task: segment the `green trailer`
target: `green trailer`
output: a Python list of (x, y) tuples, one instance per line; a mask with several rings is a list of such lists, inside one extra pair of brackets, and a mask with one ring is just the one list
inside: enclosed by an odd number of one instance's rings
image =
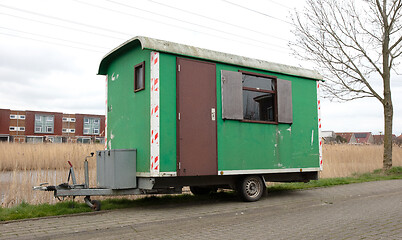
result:
[(193, 193), (200, 194), (221, 188), (231, 188), (237, 190), (245, 201), (257, 201), (264, 191), (266, 181), (292, 182), (297, 181), (305, 182), (317, 178), (322, 166), (321, 152), (319, 84), (323, 77), (314, 71), (194, 47), (145, 37), (135, 37), (114, 49), (103, 58), (100, 64), (98, 74), (106, 76), (107, 97), (106, 102), (106, 128), (105, 151), (97, 151), (97, 188), (112, 189), (115, 194), (129, 194), (131, 189), (141, 193), (153, 191), (161, 192), (169, 190), (180, 191), (183, 186), (189, 186)]

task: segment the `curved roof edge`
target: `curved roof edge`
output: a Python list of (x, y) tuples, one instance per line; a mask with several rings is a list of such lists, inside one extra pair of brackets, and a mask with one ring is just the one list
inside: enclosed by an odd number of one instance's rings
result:
[(323, 76), (315, 71), (292, 66), (265, 61), (231, 54), (219, 52), (187, 45), (180, 44), (172, 42), (150, 38), (141, 36), (137, 36), (125, 42), (105, 55), (100, 64), (98, 74), (102, 75), (106, 75), (106, 68), (111, 59), (116, 55), (133, 45), (138, 41), (143, 49), (146, 49), (170, 53), (198, 58), (208, 60), (236, 65), (280, 73), (289, 75), (293, 75), (318, 80), (322, 80)]

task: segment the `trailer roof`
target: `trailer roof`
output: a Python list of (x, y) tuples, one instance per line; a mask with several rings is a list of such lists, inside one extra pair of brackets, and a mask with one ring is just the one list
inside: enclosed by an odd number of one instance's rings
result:
[(318, 72), (311, 70), (296, 67), (282, 64), (274, 63), (266, 61), (225, 53), (210, 50), (182, 44), (161, 40), (141, 36), (137, 36), (125, 42), (114, 49), (104, 56), (100, 64), (98, 72), (99, 75), (107, 75), (107, 67), (112, 60), (119, 54), (124, 52), (138, 44), (140, 44), (142, 49), (146, 49), (192, 57), (219, 62), (247, 67), (269, 71), (290, 75), (298, 76), (316, 80), (321, 80), (324, 78)]

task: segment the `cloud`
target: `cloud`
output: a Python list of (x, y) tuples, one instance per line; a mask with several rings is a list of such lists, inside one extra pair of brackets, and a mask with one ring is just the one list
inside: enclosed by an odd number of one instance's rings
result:
[[(10, 77), (16, 77), (16, 79), (26, 80), (29, 79), (47, 74), (53, 71), (70, 72), (81, 72), (84, 70), (76, 65), (74, 59), (60, 51), (58, 51), (50, 47), (36, 47), (20, 46), (0, 45), (0, 65), (2, 74), (4, 73)], [(5, 80), (2, 76), (1, 81)], [(11, 76), (14, 72), (15, 76)], [(41, 46), (39, 45), (31, 45), (34, 46)]]

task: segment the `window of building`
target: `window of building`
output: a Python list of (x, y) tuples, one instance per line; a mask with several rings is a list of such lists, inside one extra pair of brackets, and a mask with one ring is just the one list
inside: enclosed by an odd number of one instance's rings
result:
[(25, 119), (25, 115), (21, 115), (11, 114), (10, 117), (10, 119), (19, 119), (24, 120)]
[(242, 73), (243, 107), (243, 119), (246, 120), (256, 121), (273, 122), (277, 122), (276, 113), (276, 78), (274, 77), (251, 73)]
[(52, 115), (42, 115), (36, 114), (35, 117), (35, 133), (53, 133), (54, 131), (54, 116)]
[(293, 124), (292, 97), (292, 82), (287, 80), (279, 79), (274, 76), (241, 71), (237, 72), (221, 70), (222, 112), (222, 118), (225, 119), (239, 120), (245, 122), (270, 123), (276, 124), (282, 123)]
[(99, 135), (100, 123), (100, 118), (89, 117), (85, 117), (84, 119), (83, 134), (86, 135)]
[(19, 127), (19, 131), (25, 131), (25, 127)]
[(31, 136), (27, 136), (26, 138), (26, 142), (29, 143), (42, 143), (44, 139), (44, 137)]
[(95, 139), (95, 143), (99, 143), (103, 144), (105, 140), (103, 137), (96, 137)]
[(75, 118), (71, 118), (63, 117), (62, 120), (64, 122), (74, 122), (77, 120)]
[(70, 133), (75, 133), (75, 129), (69, 129), (70, 131)]
[(134, 66), (134, 92), (137, 92), (141, 90), (145, 89), (145, 62), (143, 62)]
[(63, 133), (67, 133), (68, 132), (66, 128), (63, 128), (62, 131)]
[(17, 128), (12, 126), (10, 126), (9, 129), (9, 131), (17, 131)]
[(81, 138), (77, 138), (77, 143), (82, 143), (87, 144), (91, 143), (91, 138), (87, 137), (79, 137)]
[(99, 133), (99, 129), (98, 128), (94, 128), (93, 130), (93, 134), (94, 134), (98, 135)]

